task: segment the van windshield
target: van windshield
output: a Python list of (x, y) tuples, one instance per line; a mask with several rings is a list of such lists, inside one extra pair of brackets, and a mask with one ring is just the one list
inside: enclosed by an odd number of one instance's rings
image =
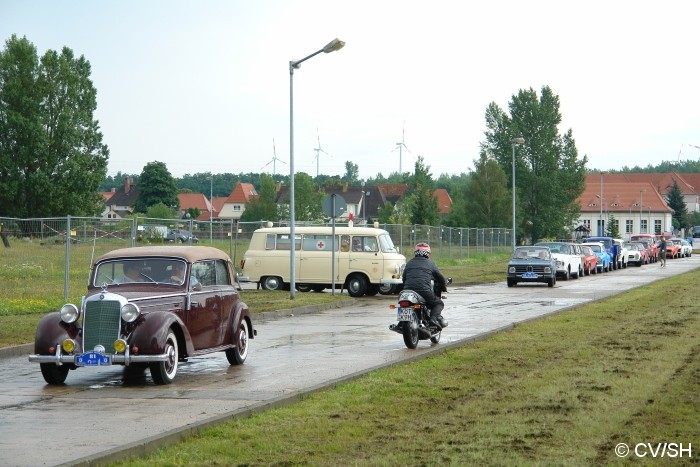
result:
[(382, 252), (386, 253), (391, 252), (397, 253), (398, 252), (389, 234), (381, 234), (379, 237), (380, 246)]

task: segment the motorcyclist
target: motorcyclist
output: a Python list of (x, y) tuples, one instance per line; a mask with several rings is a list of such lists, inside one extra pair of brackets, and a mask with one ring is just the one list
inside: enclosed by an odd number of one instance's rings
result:
[(430, 280), (434, 280), (436, 290), (440, 292), (446, 292), (446, 280), (434, 262), (430, 259), (431, 253), (431, 249), (429, 244), (425, 242), (420, 242), (415, 246), (414, 257), (408, 261), (403, 272), (403, 288), (413, 290), (422, 296), (428, 306), (431, 310), (431, 324), (442, 328), (447, 327), (448, 323), (441, 315), (444, 305), (439, 293), (436, 295)]

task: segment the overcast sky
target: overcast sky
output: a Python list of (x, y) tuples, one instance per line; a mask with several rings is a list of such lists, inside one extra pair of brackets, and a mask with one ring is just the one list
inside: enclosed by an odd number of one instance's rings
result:
[[(98, 106), (95, 115), (110, 151), (108, 173), (140, 173), (146, 162), (163, 161), (174, 177), (203, 172), (264, 172), (289, 174), (290, 140), (290, 62), (314, 53), (337, 36), (347, 44), (342, 50), (309, 58), (294, 74), (294, 169), (315, 176), (320, 138), (320, 174), (344, 175), (346, 161), (357, 163), (361, 178), (412, 170), (417, 156), (423, 156), (433, 175), (466, 173), (473, 167), (485, 129), (484, 112), (491, 101), (507, 111), (508, 101), (521, 89), (549, 87), (560, 97), (562, 120), (560, 135), (571, 128), (581, 157), (588, 155), (588, 168), (610, 169), (700, 157), (700, 99), (697, 57), (700, 2), (578, 1), (466, 1), (358, 0), (341, 2), (304, 0), (208, 1), (150, 0), (146, 1), (0, 0), (0, 37), (26, 36), (40, 54), (66, 46), (90, 61)], [(397, 150), (402, 138), (407, 149)]]

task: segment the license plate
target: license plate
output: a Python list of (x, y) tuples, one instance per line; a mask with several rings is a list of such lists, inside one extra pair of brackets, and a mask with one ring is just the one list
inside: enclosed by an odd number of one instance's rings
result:
[(106, 366), (111, 365), (111, 360), (110, 356), (99, 353), (91, 352), (93, 353), (88, 353), (77, 356), (76, 361), (76, 366)]
[(410, 308), (399, 308), (397, 314), (397, 321), (411, 321), (412, 319), (413, 310)]
[(522, 276), (523, 278), (528, 279), (533, 279), (538, 277), (538, 275), (536, 273), (532, 272), (525, 272)]

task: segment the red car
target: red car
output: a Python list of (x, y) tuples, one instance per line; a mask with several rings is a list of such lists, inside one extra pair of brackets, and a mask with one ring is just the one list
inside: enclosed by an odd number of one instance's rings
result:
[(590, 246), (581, 245), (580, 247), (582, 252), (584, 256), (583, 261), (583, 267), (585, 275), (597, 274), (597, 263), (598, 259), (596, 255), (593, 251)]
[(256, 334), (247, 305), (242, 301), (234, 284), (235, 278), (233, 265), (228, 255), (216, 248), (199, 246), (156, 246), (118, 249), (99, 257), (93, 264), (87, 294), (79, 305), (69, 303), (42, 319), (36, 330), (34, 352), (28, 361), (38, 363), (45, 381), (53, 385), (63, 384), (70, 370), (87, 367), (122, 365), (126, 372), (142, 372), (148, 368), (155, 384), (169, 384), (175, 378), (179, 364), (191, 357), (214, 352), (224, 352), (230, 365), (241, 365), (249, 352), (249, 342)]

